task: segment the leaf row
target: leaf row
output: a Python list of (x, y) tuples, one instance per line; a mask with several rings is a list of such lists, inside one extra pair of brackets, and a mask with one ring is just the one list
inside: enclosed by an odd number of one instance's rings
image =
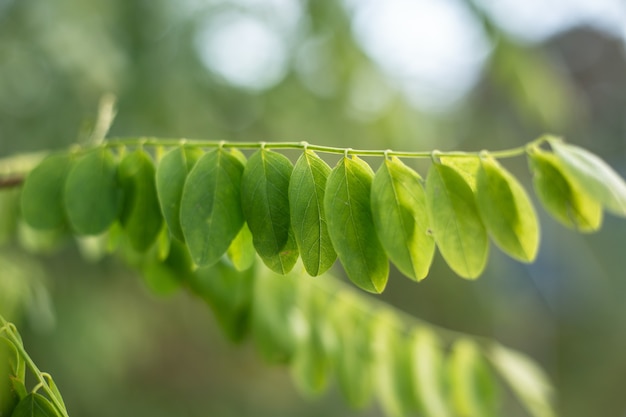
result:
[[(488, 153), (477, 155), (435, 155), (425, 180), (396, 157), (386, 157), (376, 172), (358, 156), (343, 156), (332, 170), (314, 151), (305, 150), (294, 165), (282, 154), (263, 148), (246, 158), (238, 149), (218, 148), (207, 152), (192, 146), (179, 146), (161, 157), (156, 168), (150, 155), (141, 147), (122, 155), (120, 162), (109, 148), (101, 147), (83, 154), (54, 154), (45, 159), (27, 178), (22, 194), (22, 215), (30, 225), (39, 229), (53, 229), (68, 224), (78, 235), (98, 235), (117, 222), (126, 233), (134, 249), (143, 253), (156, 242), (165, 222), (169, 235), (186, 244), (196, 266), (211, 266), (227, 254), (243, 271), (257, 253), (270, 269), (280, 274), (288, 273), (300, 257), (308, 274), (318, 276), (330, 268), (338, 258), (352, 282), (368, 292), (381, 293), (387, 284), (390, 259), (403, 274), (417, 282), (427, 276), (436, 248), (455, 273), (467, 279), (479, 276), (487, 264), (490, 240), (508, 255), (522, 262), (532, 262), (537, 254), (540, 238), (539, 222), (529, 196), (516, 178)], [(551, 152), (534, 145), (527, 152), (537, 196), (547, 211), (563, 224), (583, 232), (595, 231), (601, 226), (603, 209), (626, 217), (626, 184), (604, 161), (583, 149), (549, 137)]]

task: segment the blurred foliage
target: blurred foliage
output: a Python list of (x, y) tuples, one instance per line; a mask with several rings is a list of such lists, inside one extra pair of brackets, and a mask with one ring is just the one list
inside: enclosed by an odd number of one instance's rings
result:
[[(287, 70), (278, 84), (259, 90), (238, 88), (205, 66), (197, 51), (198, 33), (221, 13), (242, 13), (279, 27), (282, 2), (138, 0), (0, 0), (0, 156), (65, 147), (89, 137), (101, 95), (112, 92), (118, 97), (118, 113), (110, 135), (148, 135), (236, 140), (301, 140), (337, 146), (407, 150), (505, 148), (522, 144), (549, 130), (600, 155), (623, 174), (626, 170), (626, 61), (623, 42), (583, 27), (556, 36), (540, 44), (521, 44), (503, 32), (477, 2), (469, 5), (493, 46), (479, 82), (470, 94), (445, 112), (428, 113), (411, 106), (400, 88), (363, 52), (351, 29), (351, 9), (340, 2), (293, 1), (302, 11), (293, 28), (279, 32), (288, 39)], [(273, 415), (377, 415), (377, 410), (349, 414), (335, 391), (314, 402), (300, 400), (285, 369), (265, 367), (247, 345), (235, 348), (223, 340), (205, 304), (184, 294), (158, 299), (114, 260), (105, 259), (96, 264), (84, 263), (72, 242), (49, 253), (56, 236), (34, 237), (27, 227), (20, 226), (17, 235), (22, 244), (43, 254), (37, 257), (22, 253), (0, 224), (0, 310), (14, 321), (29, 323), (22, 333), (36, 361), (53, 374), (63, 392), (71, 415), (99, 416), (112, 415)], [(542, 221), (543, 240), (538, 261), (529, 267), (515, 263), (493, 251), (485, 276), (473, 283), (457, 279), (438, 258), (427, 280), (419, 284), (394, 278), (382, 298), (419, 317), (455, 329), (491, 337), (528, 352), (543, 363), (556, 382), (563, 416), (622, 415), (626, 410), (623, 388), (626, 384), (626, 283), (623, 279), (626, 226), (608, 215), (603, 230), (592, 236), (579, 236), (549, 221)], [(527, 172), (521, 161), (512, 161), (507, 167), (516, 173)], [(18, 292), (21, 308), (4, 302)], [(510, 409), (506, 416), (524, 415), (521, 410)], [(0, 201), (0, 211), (14, 210)]]

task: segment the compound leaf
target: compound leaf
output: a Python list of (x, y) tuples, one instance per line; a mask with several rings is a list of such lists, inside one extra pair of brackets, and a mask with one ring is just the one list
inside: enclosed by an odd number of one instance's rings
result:
[(536, 256), (538, 250), (540, 235), (539, 226), (534, 209), (527, 194), (518, 181), (493, 158), (486, 157), (481, 159), (481, 166), (478, 172), (476, 198), (481, 217), (495, 243), (505, 252), (514, 258), (523, 262), (532, 262)]
[(181, 241), (184, 241), (184, 237), (180, 222), (180, 208), (184, 185), (189, 172), (190, 172), (197, 161), (203, 155), (203, 151), (197, 148), (181, 146), (173, 149), (163, 156), (159, 162), (156, 171), (156, 185), (161, 209), (163, 216), (171, 234)]
[(106, 231), (119, 216), (123, 195), (117, 179), (117, 164), (111, 151), (105, 148), (99, 148), (89, 152), (81, 157), (75, 162), (68, 175), (64, 190), (64, 203), (68, 220), (76, 233), (82, 235), (96, 235)]
[(536, 148), (528, 153), (530, 167), (533, 174), (533, 183), (536, 194), (547, 211), (562, 224), (570, 228), (576, 229), (580, 232), (590, 232), (600, 229), (603, 215), (601, 204), (580, 189), (576, 182), (569, 179), (563, 168), (561, 161), (552, 154)]
[(371, 211), (370, 195), (373, 173), (370, 167), (362, 160), (356, 157), (343, 157), (332, 171), (328, 179), (324, 202), (330, 238), (341, 262), (348, 276), (356, 285), (365, 290), (374, 293), (381, 293), (386, 286), (389, 270), (388, 259), (376, 233)]
[(326, 218), (323, 203), (327, 178), (331, 171), (330, 167), (313, 152), (307, 150), (300, 156), (292, 172), (289, 187), (289, 201), (292, 225), (295, 237), (304, 266), (309, 275), (314, 276), (320, 275), (331, 267), (335, 261), (337, 256), (329, 237)]
[(430, 223), (427, 212), (425, 192), (418, 174), (403, 164), (398, 158), (394, 157), (385, 160), (376, 173), (372, 184), (371, 197), (372, 213), (375, 227), (380, 241), (389, 257), (402, 273), (414, 280), (421, 280), (427, 276), (435, 252), (435, 243), (430, 231)]
[(144, 252), (154, 243), (161, 230), (163, 219), (159, 207), (155, 181), (155, 169), (151, 158), (143, 149), (139, 148), (124, 157), (119, 165), (118, 174), (118, 181), (123, 190), (124, 195), (120, 221), (129, 239), (131, 246), (139, 252)]
[(216, 263), (226, 252), (244, 224), (244, 219), (241, 207), (241, 181), (244, 168), (239, 159), (221, 148), (205, 154), (197, 162), (189, 174), (184, 186), (180, 208), (182, 230), (194, 263), (199, 266), (209, 266)]
[(291, 227), (290, 220), (288, 190), (290, 178), (293, 167), (290, 161), (284, 156), (275, 152), (261, 149), (251, 156), (244, 170), (241, 187), (243, 212), (253, 237), (253, 243), (257, 252), (268, 267), (279, 274), (286, 274), (293, 268), (298, 257), (298, 249)]
[(66, 216), (63, 204), (63, 194), (65, 182), (74, 158), (71, 154), (54, 154), (47, 157), (28, 174), (21, 192), (21, 211), (23, 219), (32, 227), (36, 229), (57, 229), (66, 224)]
[(566, 144), (556, 139), (549, 140), (549, 142), (555, 154), (563, 164), (564, 169), (577, 183), (584, 191), (601, 204), (609, 211), (616, 215), (626, 217), (626, 183), (612, 168), (596, 155), (584, 149), (577, 146)]
[(474, 195), (470, 187), (456, 170), (448, 166), (434, 163), (430, 167), (426, 182), (427, 205), (433, 234), (438, 247), (444, 259), (455, 273), (464, 278), (477, 278), (485, 268), (489, 249), (487, 233), (479, 215)]

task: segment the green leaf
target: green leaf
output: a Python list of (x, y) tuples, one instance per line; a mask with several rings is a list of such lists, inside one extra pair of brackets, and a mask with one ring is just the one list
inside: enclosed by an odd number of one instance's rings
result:
[(66, 407), (65, 403), (58, 387), (51, 376), (49, 374), (45, 374), (43, 375), (50, 389), (54, 395), (54, 397), (63, 408), (65, 409)]
[(14, 189), (8, 189), (0, 190), (0, 245), (2, 245), (13, 238), (19, 221), (20, 201), (20, 191), (19, 187)]
[(159, 206), (155, 182), (155, 169), (151, 158), (143, 149), (139, 148), (122, 158), (118, 171), (118, 178), (124, 194), (123, 204), (120, 217), (120, 221), (129, 239), (130, 245), (137, 251), (144, 252), (155, 242), (162, 228), (163, 220)]
[(173, 293), (180, 288), (182, 282), (190, 282), (194, 266), (190, 255), (186, 246), (178, 240), (172, 240), (167, 257), (162, 261), (157, 257), (146, 262), (141, 268), (144, 281), (153, 292), (159, 295), (168, 295)]
[(12, 389), (11, 378), (15, 378), (15, 367), (11, 366), (13, 361), (15, 363), (15, 349), (12, 343), (0, 332), (0, 416), (10, 416), (13, 410), (19, 401), (19, 397), (14, 389)]
[(32, 227), (36, 229), (55, 229), (64, 226), (66, 222), (66, 216), (63, 204), (63, 193), (65, 182), (74, 158), (69, 154), (53, 154), (46, 158), (28, 174), (21, 193), (21, 211), (23, 219)]
[(482, 355), (475, 343), (467, 339), (458, 339), (453, 346), (449, 364), (450, 376), (450, 385), (452, 396), (452, 401), (458, 417), (488, 417), (496, 415), (496, 385), (492, 375), (486, 365)]
[(313, 152), (307, 150), (299, 158), (291, 175), (289, 187), (289, 200), (292, 226), (305, 269), (312, 276), (318, 276), (330, 268), (335, 261), (337, 256), (328, 235), (327, 224), (323, 203), (327, 178), (331, 171), (330, 167)]
[(18, 403), (17, 407), (13, 411), (12, 417), (60, 417), (60, 414), (55, 409), (51, 402), (40, 394), (34, 393), (30, 393)]
[(190, 172), (197, 161), (203, 155), (203, 151), (197, 148), (180, 146), (170, 151), (159, 161), (156, 172), (156, 184), (159, 201), (162, 212), (171, 234), (179, 240), (184, 241), (184, 237), (180, 222), (180, 205), (183, 193), (184, 184), (188, 174)]
[(481, 166), (478, 172), (476, 198), (481, 217), (496, 245), (512, 257), (523, 262), (532, 262), (535, 258), (539, 247), (540, 231), (535, 211), (529, 198), (525, 191), (513, 176), (508, 172), (493, 158), (487, 157), (481, 159)]
[(476, 189), (476, 178), (478, 170), (480, 166), (480, 158), (477, 156), (449, 156), (441, 155), (439, 158), (441, 163), (452, 168), (459, 173), (474, 192)]
[(542, 369), (526, 356), (508, 349), (498, 344), (494, 344), (490, 351), (488, 358), (492, 363), (499, 374), (511, 388), (522, 404), (533, 417), (555, 417), (556, 414), (551, 404), (551, 398), (553, 394), (551, 384)]
[(389, 266), (388, 259), (376, 233), (371, 211), (370, 196), (373, 174), (371, 168), (362, 160), (356, 157), (343, 157), (332, 171), (328, 179), (324, 202), (330, 238), (341, 262), (348, 276), (356, 285), (365, 290), (374, 293), (381, 293), (384, 289), (388, 280)]
[(528, 155), (530, 166), (533, 176), (533, 183), (535, 191), (546, 210), (555, 218), (564, 225), (580, 232), (591, 232), (599, 229), (602, 222), (602, 207), (598, 202), (582, 191), (575, 181), (569, 179), (559, 159), (552, 154), (535, 147)]
[(350, 406), (356, 409), (361, 409), (367, 406), (374, 396), (375, 369), (373, 365), (375, 360), (375, 355), (372, 342), (374, 334), (370, 317), (364, 313), (369, 308), (350, 292), (346, 291), (340, 293), (333, 299), (332, 308), (329, 313), (338, 338), (334, 361), (338, 380), (339, 389)]
[(191, 282), (192, 289), (208, 303), (216, 317), (222, 329), (230, 339), (235, 342), (241, 341), (248, 334), (252, 304), (255, 272), (253, 267), (244, 272), (240, 272), (223, 262), (219, 262), (211, 267), (198, 268), (193, 275)]
[(435, 252), (435, 243), (430, 231), (430, 223), (427, 212), (425, 192), (419, 175), (401, 162), (397, 157), (385, 160), (378, 170), (373, 180), (371, 194), (372, 215), (377, 234), (388, 256), (403, 274), (414, 280), (421, 280), (427, 276)]
[(65, 184), (64, 195), (64, 203), (68, 220), (76, 233), (82, 235), (96, 235), (106, 231), (119, 216), (123, 195), (117, 179), (117, 165), (113, 154), (107, 148), (99, 148), (85, 154), (76, 161), (69, 173)]
[(409, 341), (405, 335), (400, 333), (404, 330), (401, 322), (391, 312), (382, 312), (376, 315), (373, 340), (375, 353), (377, 392), (381, 405), (387, 416), (394, 417), (400, 417), (414, 415), (418, 408), (415, 386), (413, 379), (413, 353)]
[(427, 204), (433, 235), (441, 254), (453, 271), (463, 278), (476, 278), (481, 274), (485, 267), (488, 256), (489, 247), (486, 229), (479, 216), (474, 195), (471, 189), (460, 174), (452, 168), (434, 162), (430, 167), (426, 183)]
[(268, 267), (279, 274), (286, 274), (293, 268), (298, 257), (298, 248), (290, 224), (289, 202), (288, 193), (290, 177), (293, 167), (290, 161), (284, 156), (278, 153), (262, 149), (253, 154), (250, 158), (245, 168), (242, 180), (242, 203), (244, 215), (253, 237), (253, 243), (257, 252)]
[(413, 331), (411, 341), (413, 348), (413, 368), (414, 382), (421, 407), (424, 411), (424, 414), (430, 417), (453, 417), (448, 405), (448, 395), (446, 391), (443, 350), (439, 339), (434, 332), (424, 327), (418, 327)]
[(252, 235), (246, 223), (243, 226), (233, 241), (228, 249), (227, 254), (234, 267), (239, 271), (244, 271), (250, 268), (255, 263), (256, 253), (253, 244)]
[(181, 204), (181, 226), (193, 260), (198, 266), (208, 266), (214, 264), (224, 255), (244, 224), (244, 219), (241, 207), (241, 181), (244, 168), (238, 159), (223, 149), (216, 149), (204, 155), (195, 165), (189, 174), (184, 187)]
[(609, 211), (618, 216), (626, 217), (626, 183), (609, 165), (596, 155), (582, 148), (572, 145), (566, 144), (554, 138), (548, 141), (555, 154), (563, 164), (565, 170), (587, 194), (604, 206)]

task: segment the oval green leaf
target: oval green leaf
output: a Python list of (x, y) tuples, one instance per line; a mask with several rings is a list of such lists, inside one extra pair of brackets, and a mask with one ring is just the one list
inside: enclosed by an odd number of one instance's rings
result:
[(528, 153), (530, 167), (533, 174), (533, 183), (536, 194), (546, 210), (563, 225), (581, 232), (591, 232), (599, 229), (602, 222), (602, 206), (594, 199), (580, 189), (576, 182), (570, 180), (565, 172), (559, 159), (552, 154), (536, 148)]
[(194, 262), (200, 266), (208, 266), (214, 264), (224, 255), (244, 224), (244, 220), (241, 205), (241, 181), (244, 168), (239, 159), (223, 149), (216, 149), (201, 157), (190, 172), (185, 183), (181, 203), (181, 224), (184, 236)]
[(443, 257), (453, 271), (463, 278), (477, 278), (485, 268), (489, 249), (487, 233), (478, 213), (474, 194), (461, 175), (452, 168), (441, 164), (433, 163), (429, 171), (426, 182), (427, 205), (434, 238)]
[(30, 393), (20, 401), (13, 411), (12, 417), (60, 417), (60, 414), (56, 410), (50, 401), (41, 395), (36, 393)]
[(374, 174), (370, 167), (362, 160), (357, 157), (343, 157), (332, 171), (328, 179), (324, 202), (330, 238), (341, 262), (349, 278), (358, 286), (366, 291), (374, 293), (381, 293), (384, 289), (388, 280), (389, 266), (387, 257), (377, 235), (371, 211), (370, 196), (372, 181)]
[(254, 248), (251, 231), (245, 222), (243, 226), (233, 241), (228, 249), (227, 254), (235, 269), (239, 271), (244, 271), (250, 268), (254, 264), (256, 253)]
[(180, 207), (185, 181), (189, 173), (197, 161), (204, 154), (201, 149), (181, 146), (174, 149), (165, 154), (159, 162), (156, 172), (156, 182), (157, 192), (161, 209), (165, 220), (171, 234), (181, 241), (184, 241), (184, 237), (180, 222)]
[(476, 198), (481, 217), (496, 245), (512, 257), (523, 262), (532, 262), (535, 258), (538, 250), (540, 237), (539, 225), (534, 208), (526, 192), (513, 176), (508, 172), (493, 158), (486, 157), (481, 159), (481, 166), (478, 172)]
[(567, 144), (555, 139), (549, 141), (549, 142), (555, 154), (563, 164), (566, 171), (578, 184), (586, 193), (604, 206), (607, 210), (616, 215), (626, 217), (626, 183), (609, 165), (596, 155), (584, 149), (577, 146)]
[(163, 220), (159, 206), (155, 182), (155, 169), (151, 158), (143, 149), (139, 148), (124, 157), (119, 166), (118, 173), (118, 178), (124, 194), (123, 204), (120, 217), (120, 221), (129, 239), (131, 246), (139, 252), (144, 252), (154, 243), (162, 228)]
[(453, 415), (448, 405), (448, 394), (445, 389), (446, 385), (444, 366), (444, 359), (443, 350), (440, 340), (433, 331), (423, 327), (419, 327), (414, 330), (411, 338), (412, 350), (413, 372), (414, 382), (420, 405), (426, 415), (430, 417), (452, 417)]
[(435, 248), (435, 243), (430, 231), (430, 223), (427, 210), (425, 192), (419, 175), (401, 162), (397, 157), (385, 160), (376, 173), (372, 185), (371, 196), (372, 214), (377, 234), (388, 256), (403, 274), (416, 281), (426, 277), (433, 259)]
[(304, 266), (308, 274), (312, 276), (317, 276), (328, 270), (334, 263), (337, 256), (329, 237), (326, 218), (323, 203), (327, 178), (331, 171), (330, 167), (313, 152), (307, 150), (299, 158), (291, 175), (289, 187), (289, 200), (292, 225), (295, 237)]
[(76, 233), (83, 235), (96, 235), (106, 231), (117, 218), (120, 212), (122, 200), (122, 191), (117, 178), (117, 163), (111, 151), (105, 148), (99, 148), (84, 155), (75, 162), (67, 177), (64, 190), (64, 203), (68, 220)]
[(28, 174), (21, 192), (21, 211), (23, 219), (32, 227), (36, 229), (55, 229), (64, 226), (66, 222), (66, 216), (63, 204), (63, 193), (66, 179), (71, 167), (74, 157), (69, 154), (54, 154), (47, 157)]
[(293, 268), (298, 257), (298, 248), (291, 228), (288, 192), (290, 178), (293, 167), (290, 161), (284, 156), (278, 153), (262, 149), (253, 154), (246, 165), (242, 180), (241, 198), (244, 215), (253, 237), (253, 243), (257, 252), (268, 267), (279, 274), (285, 274)]

